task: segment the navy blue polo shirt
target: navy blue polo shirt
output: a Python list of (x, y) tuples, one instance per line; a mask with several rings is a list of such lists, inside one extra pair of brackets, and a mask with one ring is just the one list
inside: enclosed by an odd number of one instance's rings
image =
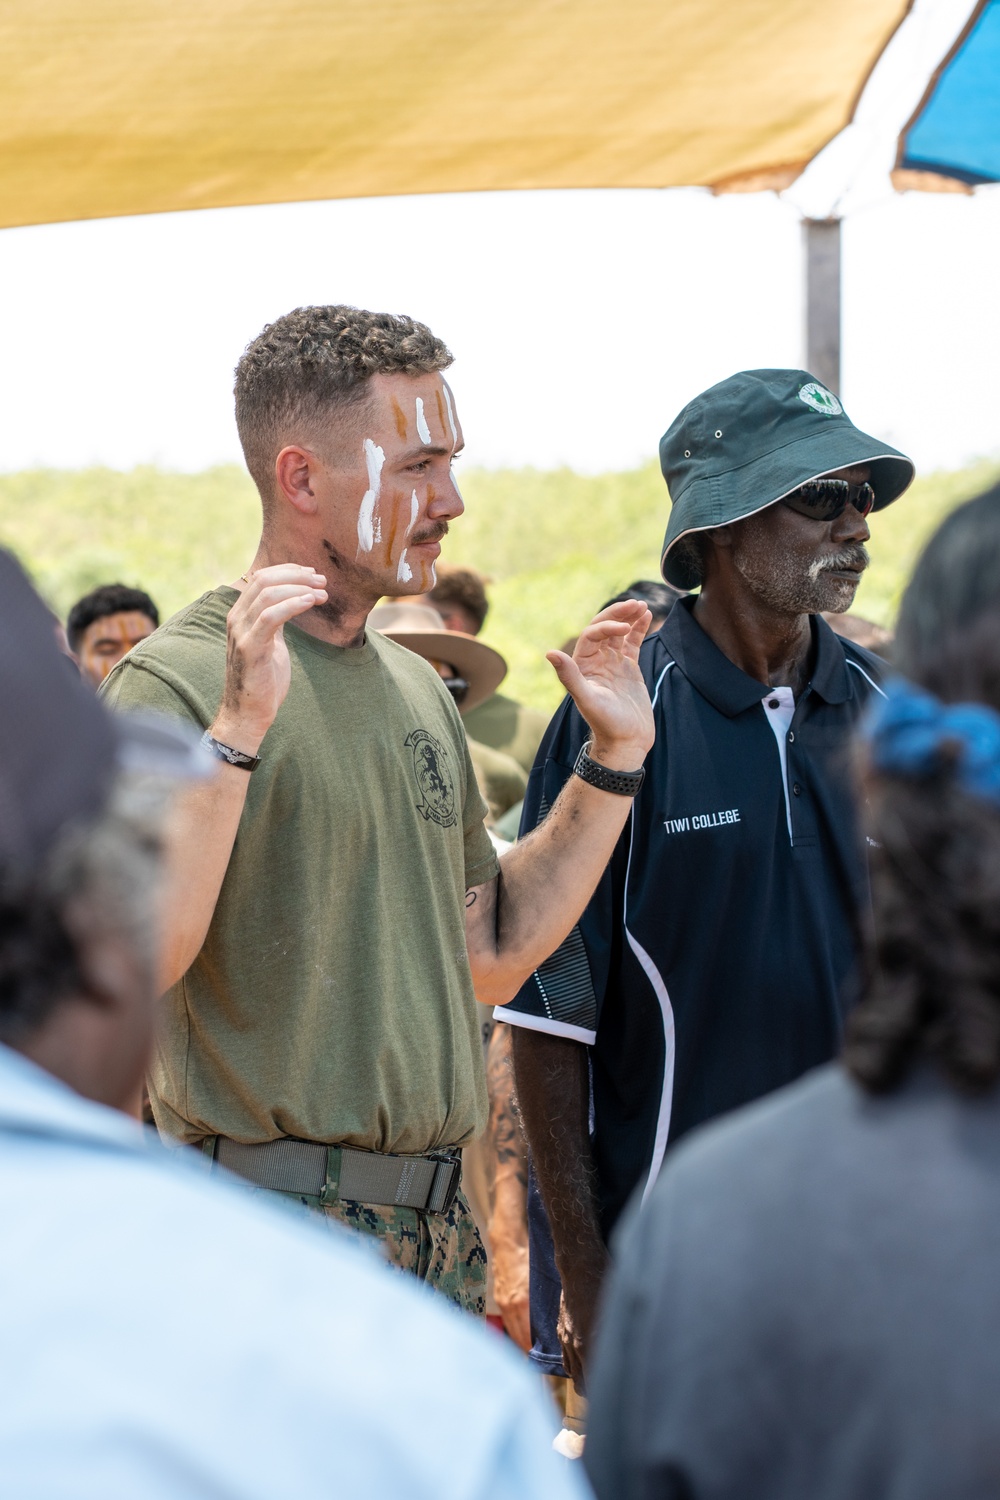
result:
[[(881, 661), (813, 617), (813, 674), (796, 702), (789, 687), (768, 689), (735, 666), (695, 622), (692, 600), (684, 600), (642, 648), (639, 662), (653, 702), (656, 736), (631, 816), (599, 887), (574, 932), (507, 1006), (495, 1009), (496, 1019), (578, 1040), (591, 1046), (593, 1145), (599, 1180), (601, 1224), (607, 1234), (636, 1186), (651, 1187), (669, 1144), (700, 1123), (766, 1094), (832, 1057), (839, 1048), (844, 1016), (854, 997), (859, 918), (868, 899), (867, 868), (850, 785), (852, 730), (881, 683)], [(568, 698), (555, 716), (539, 751), (527, 791), (522, 833), (539, 823), (565, 783), (589, 730)]]

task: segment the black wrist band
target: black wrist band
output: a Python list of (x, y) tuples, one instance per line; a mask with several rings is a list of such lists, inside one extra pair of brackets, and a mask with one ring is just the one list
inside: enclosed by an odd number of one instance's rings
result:
[(574, 774), (589, 784), (601, 790), (625, 796), (634, 797), (638, 792), (643, 782), (645, 774), (644, 766), (633, 772), (620, 772), (609, 769), (590, 758), (588, 751), (592, 742), (588, 740), (581, 749), (574, 766)]
[(208, 751), (218, 759), (230, 765), (235, 766), (248, 772), (252, 772), (260, 763), (260, 758), (244, 753), (217, 740), (206, 730), (202, 736), (201, 743)]

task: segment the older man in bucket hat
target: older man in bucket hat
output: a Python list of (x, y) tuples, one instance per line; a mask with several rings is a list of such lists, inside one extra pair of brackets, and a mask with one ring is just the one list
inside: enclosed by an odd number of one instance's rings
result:
[[(610, 1230), (633, 1189), (649, 1191), (669, 1145), (695, 1125), (785, 1084), (835, 1053), (853, 993), (858, 914), (867, 899), (866, 863), (854, 820), (846, 751), (853, 728), (880, 683), (880, 660), (830, 629), (820, 614), (849, 608), (867, 563), (868, 515), (897, 499), (914, 477), (910, 460), (854, 427), (836, 396), (802, 370), (740, 372), (699, 396), (682, 411), (661, 440), (661, 464), (673, 504), (662, 553), (662, 576), (677, 587), (701, 592), (680, 602), (639, 655), (654, 707), (656, 738), (631, 816), (598, 890), (572, 934), (497, 1017), (512, 1024), (519, 1098), (555, 1249), (548, 1265), (536, 1200), (532, 1295), (536, 1363), (550, 1372), (582, 1376)], [(588, 731), (567, 699), (552, 723), (531, 776), (523, 828), (539, 822), (567, 779)]]

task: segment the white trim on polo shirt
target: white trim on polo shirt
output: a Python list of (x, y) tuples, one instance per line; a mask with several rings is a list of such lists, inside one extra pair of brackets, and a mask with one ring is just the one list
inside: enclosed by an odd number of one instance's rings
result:
[(794, 694), (788, 685), (770, 688), (761, 701), (765, 711), (765, 717), (777, 743), (784, 795), (789, 842), (793, 843), (792, 825), (787, 766), (787, 737), (795, 710)]
[(493, 1020), (549, 1034), (574, 1040), (589, 1046), (593, 1045), (596, 1039), (596, 1032), (582, 1027), (513, 1009), (508, 1006), (496, 1005), (493, 1011)]
[(879, 693), (884, 699), (888, 696), (884, 691), (861, 666), (850, 657), (845, 654), (845, 660), (848, 666), (854, 667), (865, 679), (875, 691)]
[[(663, 1080), (651, 1161), (642, 1197), (644, 1203), (656, 1181), (665, 1153), (671, 1120), (676, 1051), (675, 1022), (671, 1001), (662, 975), (650, 956), (628, 928), (628, 896), (634, 837), (634, 804), (630, 816), (630, 842), (623, 897), (623, 925), (627, 941), (651, 985), (660, 1008), (664, 1037)], [(672, 659), (664, 667), (657, 681), (652, 700), (654, 710), (659, 700), (661, 687), (669, 671), (676, 663)]]

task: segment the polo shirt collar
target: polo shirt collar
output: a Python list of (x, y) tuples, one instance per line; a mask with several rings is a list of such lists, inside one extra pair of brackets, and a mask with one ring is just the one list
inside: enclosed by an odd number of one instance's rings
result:
[(848, 701), (853, 695), (853, 687), (847, 667), (843, 642), (820, 615), (810, 617), (816, 656), (815, 665), (809, 686), (828, 704), (839, 704)]
[[(761, 702), (768, 692), (768, 686), (747, 675), (729, 659), (698, 624), (693, 616), (694, 598), (678, 601), (661, 630), (661, 638), (680, 669), (700, 694), (720, 712), (732, 718)], [(810, 620), (817, 660), (809, 686), (827, 703), (843, 703), (853, 696), (841, 641), (820, 616), (813, 616)]]

